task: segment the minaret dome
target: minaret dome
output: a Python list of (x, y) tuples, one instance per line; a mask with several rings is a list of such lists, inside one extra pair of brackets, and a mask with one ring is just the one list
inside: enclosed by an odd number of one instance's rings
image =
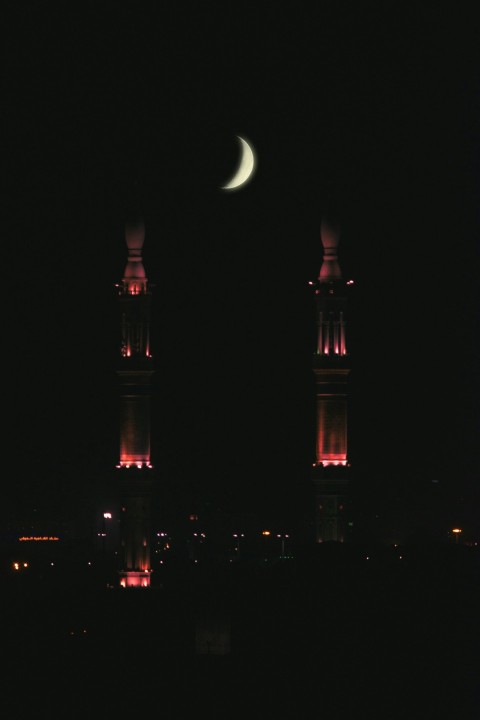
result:
[(146, 286), (147, 280), (142, 258), (142, 251), (145, 235), (145, 229), (143, 221), (135, 224), (127, 224), (125, 228), (125, 238), (127, 246), (129, 252), (124, 274), (123, 280), (126, 291), (132, 294), (136, 294), (146, 290)]
[(340, 237), (339, 229), (337, 224), (323, 217), (321, 224), (321, 240), (324, 252), (323, 259), (318, 278), (320, 283), (328, 283), (341, 280), (342, 276), (338, 260), (337, 250)]

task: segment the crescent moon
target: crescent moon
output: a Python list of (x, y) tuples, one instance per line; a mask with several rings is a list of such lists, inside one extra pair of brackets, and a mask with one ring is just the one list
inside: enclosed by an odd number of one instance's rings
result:
[(239, 165), (237, 170), (229, 182), (220, 188), (224, 190), (232, 190), (238, 188), (246, 183), (252, 176), (255, 166), (255, 155), (252, 147), (242, 138), (242, 137), (238, 136), (237, 137), (241, 145), (241, 156)]

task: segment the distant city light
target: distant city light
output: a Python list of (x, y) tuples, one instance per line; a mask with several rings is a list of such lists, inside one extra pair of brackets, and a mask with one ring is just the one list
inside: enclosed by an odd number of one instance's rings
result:
[(19, 570), (20, 568), (20, 563), (16, 562), (14, 562), (13, 565), (13, 569), (15, 570)]

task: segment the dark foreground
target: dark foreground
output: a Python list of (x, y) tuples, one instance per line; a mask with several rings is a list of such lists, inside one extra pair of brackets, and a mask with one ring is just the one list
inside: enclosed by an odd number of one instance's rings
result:
[(411, 549), (394, 552), (346, 551), (333, 547), (274, 562), (166, 569), (155, 585), (146, 590), (111, 589), (71, 577), (63, 582), (26, 582), (17, 577), (5, 579), (2, 619), (3, 705), (4, 717), (101, 718), (156, 716), (163, 718), (219, 717), (274, 718), (399, 718), (480, 717), (479, 609), (480, 605), (480, 552), (462, 547)]

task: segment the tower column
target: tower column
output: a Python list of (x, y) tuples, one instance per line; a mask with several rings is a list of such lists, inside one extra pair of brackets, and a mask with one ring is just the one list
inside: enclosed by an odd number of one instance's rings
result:
[(126, 228), (125, 237), (129, 255), (122, 282), (118, 286), (118, 297), (121, 320), (120, 356), (117, 371), (119, 386), (119, 460), (116, 468), (120, 499), (120, 585), (124, 587), (149, 587), (151, 575), (151, 503), (153, 483), (153, 471), (150, 454), (150, 419), (151, 379), (153, 374), (152, 359), (150, 352), (150, 308), (151, 294), (143, 265), (141, 253), (144, 241), (144, 227), (142, 222)]
[(337, 255), (339, 236), (336, 226), (324, 218), (321, 228), (321, 238), (324, 252), (322, 263), (317, 281), (311, 284), (315, 289), (318, 335), (313, 361), (316, 395), (316, 443), (312, 477), (315, 494), (315, 538), (318, 543), (328, 541), (345, 542), (348, 538), (350, 465), (348, 459), (348, 381), (350, 370), (350, 360), (347, 350), (347, 298), (350, 283), (343, 281)]

